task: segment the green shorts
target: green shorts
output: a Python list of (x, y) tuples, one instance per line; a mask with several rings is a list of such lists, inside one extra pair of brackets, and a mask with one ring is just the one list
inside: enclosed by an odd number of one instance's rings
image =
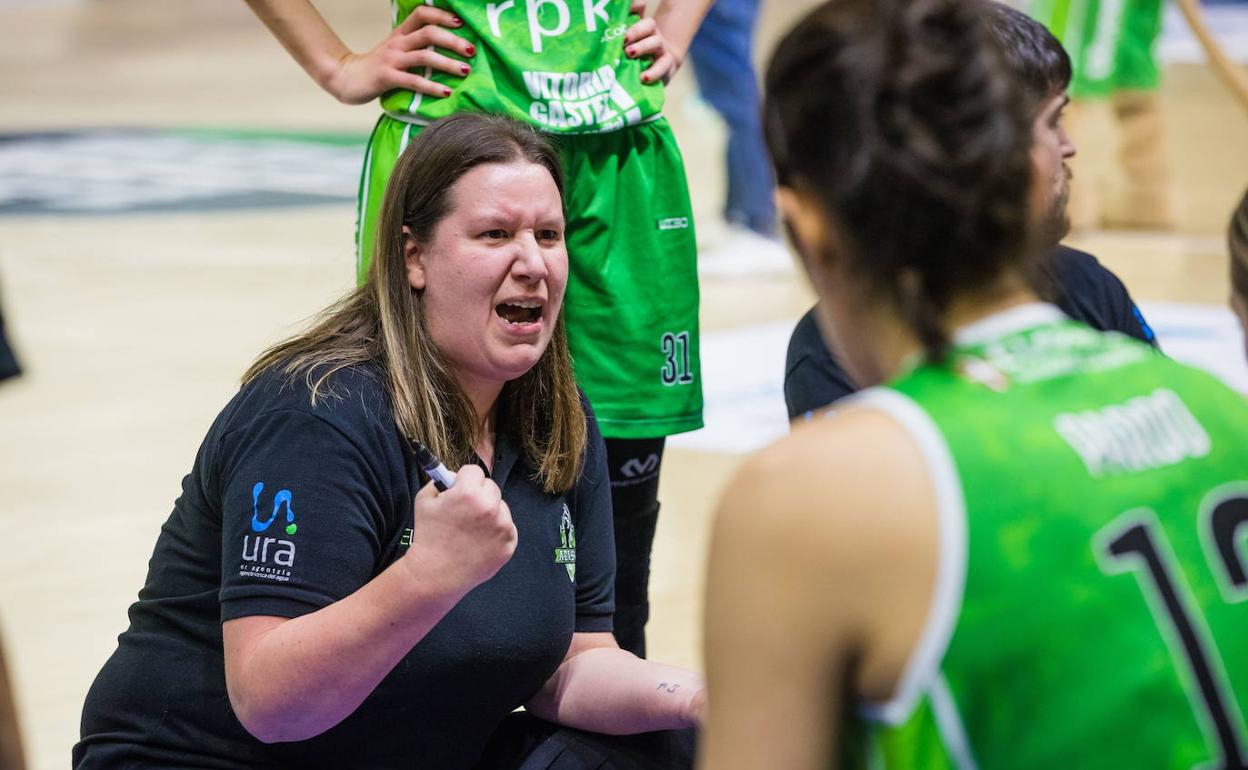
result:
[(1028, 9), (1032, 16), (1046, 25), (1063, 43), (1071, 57), (1074, 73), (1070, 91), (1072, 97), (1082, 99), (1107, 97), (1120, 90), (1153, 90), (1159, 86), (1160, 70), (1154, 51), (1162, 21), (1162, 0), (1030, 0)]
[[(703, 426), (698, 324), (699, 297), (694, 225), (682, 158), (666, 120), (605, 133), (550, 136), (560, 149), (565, 179), (569, 279), (563, 311), (567, 326), (577, 380), (591, 401), (602, 435), (612, 438), (654, 438), (692, 430)], [(357, 278), (362, 281), (367, 272), (380, 204), (388, 177), (400, 152), (420, 128), (383, 115), (371, 136), (361, 179), (357, 225)]]

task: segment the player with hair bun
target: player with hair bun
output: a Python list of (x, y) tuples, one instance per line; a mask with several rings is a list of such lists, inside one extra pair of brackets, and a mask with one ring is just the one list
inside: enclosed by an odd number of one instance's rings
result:
[[(1004, 68), (1022, 89), (1024, 102), (1032, 118), (1032, 171), (1051, 180), (1044, 200), (1032, 202), (1039, 207), (1037, 236), (1046, 247), (1036, 260), (1034, 275), (1037, 291), (1071, 317), (1103, 331), (1118, 331), (1156, 346), (1156, 338), (1122, 281), (1090, 254), (1060, 244), (1070, 229), (1069, 200), (1071, 175), (1068, 162), (1075, 157), (1076, 148), (1064, 126), (1063, 113), (1069, 101), (1067, 91), (1071, 78), (1071, 62), (1064, 48), (1042, 24), (1000, 2), (986, 2), (983, 7), (988, 17), (989, 36), (1002, 56)], [(857, 390), (820, 336), (814, 307), (799, 320), (791, 336), (786, 357), (784, 392), (790, 419), (812, 419), (816, 412)]]
[(710, 714), (699, 759), (706, 768), (944, 767), (993, 768), (1245, 767), (1247, 739), (1240, 702), (1248, 688), (1248, 623), (1243, 526), (1248, 517), (1248, 403), (1211, 376), (1165, 359), (1143, 342), (1076, 323), (1037, 298), (1028, 276), (1040, 244), (1047, 177), (1029, 170), (1032, 113), (989, 39), (983, 4), (967, 0), (832, 0), (810, 13), (780, 42), (765, 79), (765, 126), (778, 177), (780, 207), (819, 299), (823, 334), (855, 381), (870, 387), (827, 418), (812, 421), (748, 460), (722, 495), (711, 540), (705, 637)]

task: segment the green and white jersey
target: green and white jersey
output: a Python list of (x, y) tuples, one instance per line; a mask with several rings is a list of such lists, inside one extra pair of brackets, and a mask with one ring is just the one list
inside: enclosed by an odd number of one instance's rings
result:
[[(611, 131), (657, 118), (661, 111), (664, 95), (662, 84), (642, 84), (640, 77), (648, 62), (626, 58), (622, 45), (627, 28), (637, 18), (629, 16), (629, 0), (504, 0), (498, 3), (481, 0), (427, 0), (429, 4), (452, 11), (465, 22), (455, 33), (477, 46), (468, 77), (455, 77), (423, 69), (416, 72), (454, 89), (451, 97), (435, 98), (397, 89), (382, 96), (382, 105), (387, 114), (405, 122), (425, 124), (459, 111), (470, 110), (507, 115), (554, 133), (591, 133)], [(418, 0), (392, 0), (395, 27), (422, 3)]]
[(1155, 47), (1162, 28), (1163, 0), (1026, 0), (1023, 7), (1034, 18), (1045, 24), (1069, 52), (1073, 71), (1069, 91), (1072, 97), (1078, 99), (1105, 98), (1120, 90), (1157, 90), (1161, 73)]
[(962, 329), (947, 364), (917, 366), (888, 386), (864, 392), (859, 403), (886, 410), (908, 429), (924, 453), (934, 481), (940, 519), (938, 574), (927, 623), (890, 703), (865, 704), (851, 717), (844, 748), (848, 766), (926, 768), (1245, 768), (1248, 744), (1242, 708), (1248, 695), (1248, 524), (1248, 402), (1209, 375), (1169, 360), (1123, 335), (1101, 333), (1066, 319), (1049, 305), (1026, 305)]

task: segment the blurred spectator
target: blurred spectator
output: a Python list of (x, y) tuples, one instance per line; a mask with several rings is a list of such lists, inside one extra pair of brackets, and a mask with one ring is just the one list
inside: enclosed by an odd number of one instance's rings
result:
[(707, 14), (690, 47), (689, 56), (702, 97), (716, 110), (727, 124), (727, 194), (724, 209), (724, 220), (768, 237), (776, 236), (776, 216), (773, 198), (774, 176), (764, 150), (759, 113), (759, 93), (752, 58), (753, 34), (759, 11), (759, 0), (717, 0)]

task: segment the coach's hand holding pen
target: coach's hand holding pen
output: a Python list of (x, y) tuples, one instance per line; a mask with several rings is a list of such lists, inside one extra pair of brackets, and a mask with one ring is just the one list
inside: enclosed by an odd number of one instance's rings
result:
[(445, 491), (452, 487), (455, 482), (455, 476), (423, 443), (413, 440), (412, 445), (419, 464), (421, 468), (431, 480), (439, 491)]
[(458, 589), (465, 593), (491, 577), (510, 559), (515, 550), (517, 535), (509, 508), (502, 498), (500, 488), (475, 464), (468, 464), (453, 474), (422, 445), (414, 444), (418, 461), (432, 481), (422, 487), (416, 496), (412, 541), (405, 558), (413, 559), (425, 566), (435, 566), (439, 581), (452, 590)]

